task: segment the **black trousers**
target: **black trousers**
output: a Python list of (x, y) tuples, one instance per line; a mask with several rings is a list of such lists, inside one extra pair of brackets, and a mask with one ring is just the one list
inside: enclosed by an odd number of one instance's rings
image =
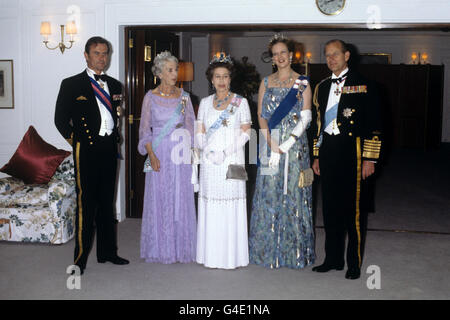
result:
[(361, 211), (361, 195), (363, 187), (361, 175), (362, 164), (361, 155), (361, 143), (359, 138), (342, 135), (329, 135), (324, 132), (323, 142), (320, 148), (319, 159), (321, 178), (324, 224), (326, 237), (325, 242), (325, 263), (340, 266), (344, 266), (345, 240), (348, 234), (347, 256), (346, 254), (348, 268), (361, 268), (363, 248), (365, 229), (365, 220), (362, 224), (363, 213)]
[(92, 246), (94, 231), (96, 231), (97, 243), (97, 258), (113, 257), (117, 254), (116, 237), (116, 220), (114, 214), (114, 199), (116, 179), (117, 159), (117, 145), (115, 139), (111, 136), (104, 137), (98, 136), (94, 146), (87, 145), (80, 142), (74, 142), (74, 155), (77, 201), (77, 205), (75, 235), (75, 242), (74, 263), (80, 267), (85, 268), (90, 250)]

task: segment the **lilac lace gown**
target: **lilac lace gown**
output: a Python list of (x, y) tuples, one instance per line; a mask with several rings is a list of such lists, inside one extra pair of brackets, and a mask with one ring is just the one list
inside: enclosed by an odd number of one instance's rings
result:
[[(140, 255), (146, 262), (173, 263), (177, 262), (186, 263), (195, 261), (196, 245), (196, 218), (193, 186), (191, 182), (192, 167), (190, 163), (190, 152), (193, 141), (195, 116), (189, 94), (182, 92), (179, 98), (165, 98), (155, 95), (150, 90), (144, 97), (141, 114), (138, 149), (140, 154), (147, 155), (145, 145), (157, 137), (163, 127), (171, 117), (184, 94), (187, 100), (185, 106), (184, 114), (180, 114), (177, 124), (177, 128), (168, 133), (154, 151), (160, 162), (160, 172), (153, 171), (146, 173), (141, 235), (141, 244)], [(183, 160), (180, 164), (180, 156)]]

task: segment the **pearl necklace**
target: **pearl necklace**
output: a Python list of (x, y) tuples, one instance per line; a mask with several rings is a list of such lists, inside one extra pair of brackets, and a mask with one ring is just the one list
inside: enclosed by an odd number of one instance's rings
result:
[(232, 92), (228, 92), (227, 96), (223, 99), (219, 100), (218, 101), (217, 94), (215, 94), (214, 99), (215, 102), (217, 102), (216, 107), (218, 109), (220, 109), (221, 104), (224, 102), (230, 97), (231, 93)]

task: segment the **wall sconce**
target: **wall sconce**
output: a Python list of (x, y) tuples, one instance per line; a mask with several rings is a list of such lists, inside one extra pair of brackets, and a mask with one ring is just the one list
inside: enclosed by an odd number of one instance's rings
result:
[(411, 54), (412, 64), (427, 64), (428, 62), (428, 54), (425, 52), (421, 54), (420, 52), (418, 53), (414, 52)]
[(306, 53), (307, 63), (310, 63), (311, 61), (312, 56), (311, 52), (308, 52)]
[(183, 82), (187, 82), (192, 81), (194, 80), (194, 76), (193, 63), (191, 62), (179, 62), (178, 67), (178, 77), (177, 81), (179, 82), (180, 88), (183, 88)]
[(295, 51), (294, 56), (293, 62), (296, 63), (302, 63), (302, 53), (299, 51)]
[(67, 47), (64, 43), (64, 30), (65, 26), (60, 24), (61, 30), (60, 29), (61, 35), (61, 41), (57, 46), (52, 48), (48, 46), (48, 36), (51, 35), (51, 26), (50, 22), (46, 21), (47, 22), (41, 22), (41, 26), (40, 33), (44, 38), (43, 42), (48, 49), (53, 50), (59, 48), (62, 54), (63, 54), (66, 49), (70, 49), (72, 46), (74, 42), (73, 37), (77, 32), (77, 28), (75, 22), (76, 21), (70, 21), (67, 23), (66, 30), (66, 35), (67, 33), (70, 37), (70, 41), (69, 39), (70, 45), (68, 46)]

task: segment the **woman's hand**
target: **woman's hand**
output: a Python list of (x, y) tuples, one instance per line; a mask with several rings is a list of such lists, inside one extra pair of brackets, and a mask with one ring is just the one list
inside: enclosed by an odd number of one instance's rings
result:
[(151, 166), (154, 171), (159, 172), (160, 170), (160, 162), (159, 160), (154, 153), (149, 154), (149, 155)]

